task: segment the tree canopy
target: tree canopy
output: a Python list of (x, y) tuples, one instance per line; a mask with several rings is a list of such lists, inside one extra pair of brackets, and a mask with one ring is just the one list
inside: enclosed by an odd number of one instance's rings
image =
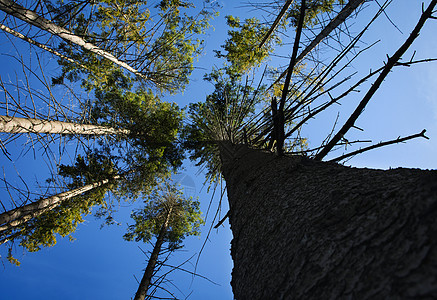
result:
[[(427, 138), (424, 129), (418, 133), (351, 151), (349, 146), (369, 142), (350, 133), (355, 129), (362, 130), (356, 121), (393, 70), (432, 61), (436, 58), (417, 58), (410, 48), (427, 22), (434, 18), (432, 6), (423, 10), (416, 26), (398, 47), (387, 55), (386, 61), (366, 72), (355, 72), (355, 65), (375, 44), (366, 43), (364, 37), (370, 27), (385, 16), (390, 2), (368, 4), (375, 9), (361, 15), (363, 0), (278, 1), (253, 3), (253, 7), (262, 12), (226, 16), (225, 21), (229, 29), (221, 48), (212, 51), (221, 64), (207, 71), (203, 79), (209, 86), (202, 96), (185, 94), (196, 59), (201, 56), (207, 31), (216, 8), (209, 0), (201, 4), (178, 0), (150, 2), (117, 0), (87, 1), (45, 1), (32, 6), (8, 0), (0, 0), (0, 8), (5, 14), (3, 30), (38, 48), (37, 54), (31, 53), (29, 60), (37, 59), (40, 73), (20, 59), (25, 80), (16, 79), (16, 83), (0, 83), (4, 96), (0, 103), (0, 118), (6, 122), (15, 116), (48, 123), (58, 120), (76, 125), (93, 125), (108, 129), (107, 133), (95, 134), (40, 132), (33, 127), (16, 135), (12, 131), (0, 133), (0, 149), (14, 163), (7, 149), (16, 141), (26, 143), (37, 157), (49, 158), (49, 177), (42, 185), (40, 180), (22, 180), (29, 193), (3, 179), (12, 201), (2, 205), (4, 217), (20, 211), (21, 216), (0, 225), (0, 245), (5, 244), (10, 262), (19, 264), (12, 251), (17, 245), (32, 253), (54, 245), (59, 236), (72, 239), (75, 231), (91, 214), (104, 219), (104, 224), (116, 224), (115, 212), (126, 205), (133, 211), (124, 240), (158, 245), (157, 254), (161, 253), (161, 244), (167, 243), (166, 251), (178, 250), (186, 237), (200, 234), (203, 221), (200, 202), (187, 199), (177, 187), (168, 183), (168, 178), (180, 170), (187, 157), (205, 169), (206, 181), (217, 186), (224, 178), (232, 195), (246, 195), (235, 190), (245, 188), (234, 184), (246, 178), (237, 156), (245, 151), (252, 155), (247, 164), (255, 163), (257, 157), (269, 157), (274, 164), (287, 160), (287, 164), (296, 159), (296, 170), (328, 159), (336, 163), (366, 151), (420, 137)], [(320, 127), (322, 138), (306, 131), (307, 125), (319, 122), (321, 114), (342, 101), (348, 107), (327, 123), (331, 128)], [(56, 68), (46, 76), (40, 54), (57, 56)], [(275, 177), (285, 183), (286, 175), (270, 170), (266, 182), (276, 187)], [(192, 102), (183, 109), (169, 97), (176, 94)], [(238, 212), (231, 209), (216, 226), (221, 225), (227, 217), (238, 220)], [(220, 198), (213, 223), (220, 219), (222, 202)], [(28, 212), (25, 208), (40, 201), (47, 203)], [(27, 13), (40, 19), (36, 23), (23, 17)], [(363, 15), (355, 28), (347, 22)], [(60, 93), (70, 94), (70, 101), (60, 99)], [(252, 213), (241, 205), (248, 221)], [(226, 178), (223, 171), (239, 171)], [(62, 199), (51, 205), (52, 197)], [(261, 213), (260, 217), (255, 226), (262, 226)], [(36, 78), (42, 86), (33, 85)]]

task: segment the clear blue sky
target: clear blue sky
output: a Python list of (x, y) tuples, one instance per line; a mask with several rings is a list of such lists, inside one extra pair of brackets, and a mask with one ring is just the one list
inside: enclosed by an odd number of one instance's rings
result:
[[(22, 263), (20, 267), (15, 267), (6, 262), (4, 249), (0, 250), (1, 255), (0, 278), (1, 299), (128, 299), (134, 295), (137, 285), (134, 276), (140, 278), (146, 263), (145, 257), (139, 248), (150, 250), (147, 245), (122, 241), (132, 207), (121, 207), (117, 219), (123, 225), (100, 228), (101, 222), (90, 215), (74, 234), (76, 240), (60, 239), (54, 247), (44, 249), (36, 253), (22, 253), (20, 249), (16, 255)], [(368, 139), (377, 142), (416, 133), (426, 128), (430, 140), (419, 139), (410, 141), (406, 144), (390, 146), (360, 155), (347, 162), (348, 165), (374, 168), (407, 167), (437, 169), (437, 62), (407, 68), (396, 68), (389, 76), (356, 124), (365, 131), (352, 130), (348, 136), (349, 140)], [(182, 294), (171, 285), (165, 286), (182, 298), (191, 293), (189, 299), (232, 299), (230, 283), (232, 264), (229, 251), (231, 235), (227, 221), (223, 227), (212, 231), (200, 258), (197, 272), (220, 285), (176, 271), (171, 278)], [(349, 73), (361, 71), (365, 74), (370, 68), (375, 69), (381, 66), (387, 54), (392, 54), (408, 35), (415, 24), (422, 8), (419, 1), (402, 0), (394, 2), (386, 12), (403, 33), (399, 32), (385, 16), (376, 22), (363, 40), (369, 43), (381, 38), (381, 42), (354, 64)], [(206, 47), (204, 55), (200, 57), (190, 85), (185, 92), (167, 99), (183, 106), (191, 102), (200, 101), (213, 90), (200, 79), (214, 65), (221, 65), (220, 61), (212, 57), (214, 49), (218, 49), (226, 37), (225, 15), (232, 14), (244, 17), (252, 16), (253, 12), (246, 8), (239, 8), (237, 1), (218, 1), (223, 7), (220, 17), (213, 21), (214, 31), (210, 31), (206, 37)], [(310, 123), (303, 131), (303, 136), (309, 137), (310, 146), (317, 146), (330, 130), (339, 109), (341, 113), (339, 119), (339, 125), (361, 98), (366, 88), (345, 100), (342, 106), (332, 108)], [(29, 155), (18, 159), (22, 140), (7, 147), (14, 157), (15, 167), (0, 153), (0, 165), (9, 177), (13, 178), (16, 170), (30, 181), (29, 188), (35, 188), (34, 175), (43, 180), (49, 176), (41, 175), (43, 159)], [(410, 49), (417, 50), (415, 59), (437, 57), (436, 20), (430, 20), (420, 36)], [(185, 248), (173, 256), (171, 263), (176, 265), (199, 253), (219, 201), (216, 195), (205, 227), (200, 238), (194, 237), (186, 239)], [(194, 180), (196, 191), (202, 204), (202, 209), (206, 212), (211, 197), (202, 186), (203, 179), (191, 162), (186, 162), (184, 173)], [(0, 75), (4, 81), (20, 76), (18, 65), (7, 56), (0, 55)], [(6, 36), (0, 33), (0, 54), (16, 54)], [(369, 8), (352, 23), (360, 24), (375, 11), (375, 3), (369, 3)], [(0, 198), (9, 199), (4, 185), (0, 182)], [(184, 267), (192, 272), (196, 256)], [(19, 48), (23, 56), (28, 55), (29, 47), (23, 46)], [(272, 60), (270, 65), (287, 64), (284, 60)], [(222, 214), (227, 210), (225, 196)]]

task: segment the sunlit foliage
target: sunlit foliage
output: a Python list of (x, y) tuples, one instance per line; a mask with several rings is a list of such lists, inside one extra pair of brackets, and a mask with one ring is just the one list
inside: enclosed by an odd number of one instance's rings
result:
[(128, 231), (123, 237), (129, 241), (141, 241), (145, 243), (149, 242), (153, 237), (157, 238), (166, 222), (168, 217), (168, 224), (165, 230), (164, 242), (169, 244), (168, 248), (173, 250), (179, 248), (184, 238), (191, 235), (199, 235), (200, 231), (199, 227), (204, 224), (200, 210), (200, 203), (184, 196), (182, 191), (175, 186), (168, 183), (163, 183), (152, 192), (144, 202), (144, 207), (133, 212), (131, 216), (136, 223), (128, 227)]

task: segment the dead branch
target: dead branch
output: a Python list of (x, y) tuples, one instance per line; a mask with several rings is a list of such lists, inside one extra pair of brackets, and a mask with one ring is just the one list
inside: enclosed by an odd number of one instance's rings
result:
[[(324, 39), (336, 28), (341, 24), (351, 15), (353, 11), (361, 5), (365, 0), (350, 0), (334, 19), (315, 37), (312, 41), (301, 53), (296, 59), (296, 63), (300, 62), (305, 56), (309, 53)], [(287, 74), (288, 70), (287, 68), (278, 78), (268, 89), (269, 90), (275, 85)]]
[(330, 161), (337, 162), (349, 157), (368, 151), (377, 148), (389, 145), (403, 142), (412, 139), (416, 138), (421, 137), (428, 139), (429, 139), (425, 134), (426, 130), (424, 129), (422, 132), (415, 134), (402, 138), (398, 137), (397, 139), (392, 140), (378, 143), (378, 144), (373, 145), (348, 153), (333, 159), (327, 161)]
[(362, 112), (391, 70), (401, 58), (402, 55), (406, 52), (413, 42), (418, 36), (421, 29), (425, 23), (432, 15), (434, 7), (437, 5), (437, 0), (433, 0), (422, 14), (416, 26), (402, 46), (396, 51), (392, 57), (388, 57), (388, 61), (378, 77), (368, 91), (355, 110), (343, 126), (338, 132), (318, 154), (313, 158), (316, 160), (322, 160), (341, 139), (348, 131), (354, 124)]

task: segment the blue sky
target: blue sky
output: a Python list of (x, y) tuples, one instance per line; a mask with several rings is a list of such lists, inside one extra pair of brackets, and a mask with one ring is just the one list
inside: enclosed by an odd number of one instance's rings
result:
[[(138, 247), (149, 251), (149, 246), (131, 242), (126, 242), (122, 239), (132, 206), (120, 207), (117, 219), (123, 225), (100, 228), (101, 221), (89, 215), (85, 223), (80, 225), (74, 236), (77, 240), (60, 239), (54, 247), (44, 249), (36, 253), (23, 253), (19, 249), (16, 256), (22, 263), (20, 267), (11, 266), (4, 258), (5, 250), (0, 250), (3, 264), (0, 268), (0, 286), (4, 299), (126, 299), (134, 295), (137, 285), (134, 276), (140, 278), (147, 259)], [(429, 63), (405, 68), (401, 67), (394, 69), (356, 124), (365, 131), (352, 130), (348, 135), (349, 140), (368, 139), (377, 142), (416, 133), (426, 128), (430, 140), (420, 139), (410, 141), (404, 144), (390, 146), (362, 154), (348, 161), (346, 165), (375, 168), (406, 167), (430, 169), (437, 169), (437, 63)], [(183, 293), (175, 293), (180, 297), (191, 295), (188, 299), (232, 299), (230, 283), (232, 266), (229, 249), (231, 237), (228, 221), (218, 230), (212, 230), (198, 263), (197, 272), (220, 285), (215, 285), (201, 278), (196, 278), (179, 271), (170, 276), (173, 282)], [(381, 39), (380, 43), (361, 57), (348, 72), (360, 71), (364, 75), (370, 68), (375, 69), (381, 66), (387, 54), (392, 54), (408, 35), (417, 21), (421, 8), (420, 2), (405, 0), (394, 2), (387, 11), (388, 16), (400, 28), (401, 33), (383, 16), (375, 23), (363, 39), (368, 43)], [(190, 85), (184, 93), (168, 97), (168, 101), (174, 101), (183, 106), (189, 103), (203, 100), (212, 90), (212, 86), (203, 82), (201, 78), (213, 65), (220, 66), (221, 62), (213, 57), (213, 50), (218, 49), (226, 37), (225, 15), (232, 14), (244, 17), (252, 16), (253, 12), (240, 6), (237, 1), (218, 1), (223, 6), (220, 17), (213, 21), (214, 28), (206, 36), (206, 48), (204, 54), (200, 57)], [(321, 114), (319, 118), (310, 122), (303, 131), (303, 136), (309, 137), (310, 146), (317, 146), (330, 130), (339, 110), (339, 125), (345, 119), (367, 90), (363, 87), (361, 92), (345, 99), (342, 106), (335, 107)], [(34, 175), (41, 175), (43, 162), (41, 158), (30, 155), (15, 160), (15, 169), (9, 161), (0, 154), (0, 165), (10, 177), (16, 170), (31, 182), (30, 186), (35, 189)], [(417, 50), (415, 59), (437, 57), (436, 20), (430, 20), (405, 58)], [(186, 239), (185, 248), (171, 259), (171, 263), (176, 265), (199, 253), (207, 233), (219, 199), (216, 195), (205, 227), (200, 238), (192, 237)], [(206, 212), (211, 196), (202, 185), (204, 179), (193, 163), (187, 161), (183, 172), (193, 179), (197, 193), (202, 204), (202, 210)], [(7, 56), (0, 55), (0, 74), (3, 80), (14, 79), (19, 72), (18, 65)], [(374, 3), (370, 3), (368, 8), (353, 22), (358, 30), (360, 24), (376, 11)], [(5, 35), (0, 34), (0, 53), (14, 53)], [(7, 149), (17, 158), (22, 146), (18, 141)], [(197, 256), (183, 266), (193, 272)], [(286, 65), (288, 61), (273, 59), (267, 63), (271, 65)], [(8, 197), (5, 189), (0, 184), (0, 196), (4, 199)], [(28, 47), (24, 46), (18, 49), (24, 51), (21, 55), (28, 53)], [(225, 196), (222, 214), (227, 210)], [(330, 157), (335, 157), (343, 151), (339, 150)], [(176, 291), (175, 287), (168, 285), (169, 290)], [(347, 150), (356, 150), (356, 146)]]

